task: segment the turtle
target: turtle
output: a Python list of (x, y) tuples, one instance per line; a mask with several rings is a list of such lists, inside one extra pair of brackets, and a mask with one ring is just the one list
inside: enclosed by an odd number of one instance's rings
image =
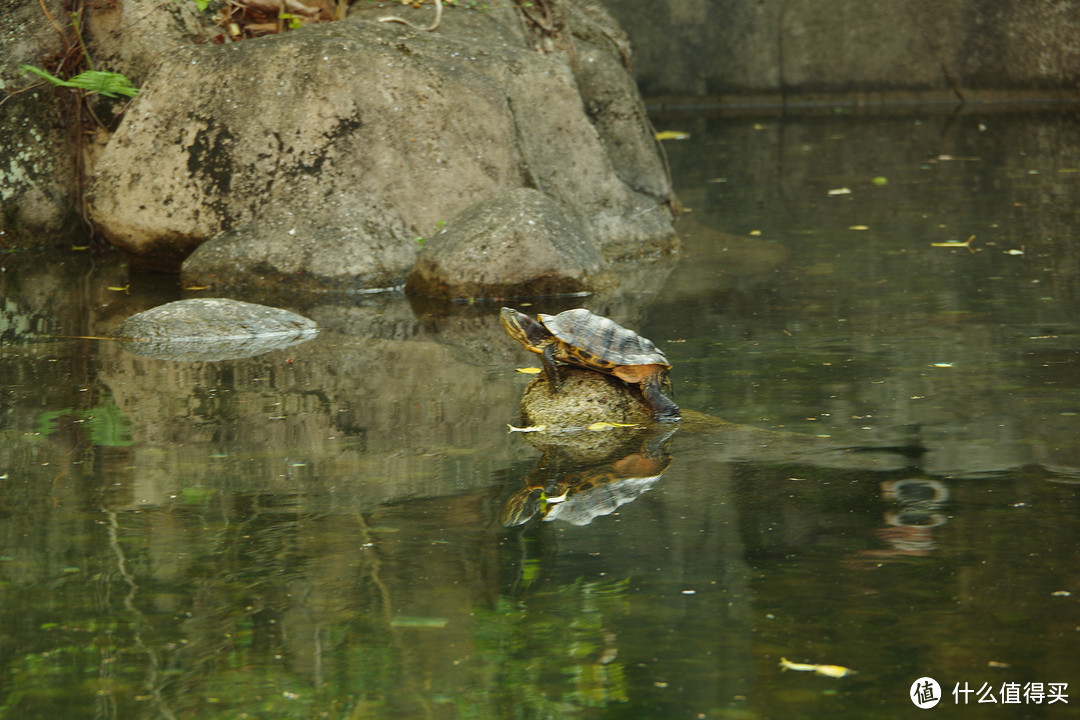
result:
[(547, 380), (553, 394), (559, 390), (558, 362), (570, 364), (612, 375), (630, 384), (638, 384), (644, 399), (655, 419), (661, 422), (678, 422), (681, 418), (680, 410), (671, 398), (672, 390), (669, 373), (670, 364), (664, 354), (651, 341), (605, 317), (595, 314), (584, 308), (571, 309), (554, 316), (539, 313), (539, 321), (513, 308), (503, 307), (500, 312), (500, 322), (508, 334), (529, 350), (541, 355)]

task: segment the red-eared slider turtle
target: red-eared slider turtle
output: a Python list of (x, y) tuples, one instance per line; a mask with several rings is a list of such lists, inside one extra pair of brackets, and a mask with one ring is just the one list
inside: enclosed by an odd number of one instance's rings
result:
[(567, 363), (613, 375), (628, 383), (640, 385), (642, 395), (656, 419), (662, 422), (680, 421), (680, 410), (670, 397), (672, 390), (668, 371), (670, 364), (663, 353), (649, 340), (605, 317), (596, 315), (583, 308), (572, 309), (553, 316), (540, 314), (538, 321), (514, 309), (503, 307), (500, 314), (500, 321), (507, 333), (529, 350), (541, 355), (547, 379), (554, 394), (560, 384), (556, 362)]

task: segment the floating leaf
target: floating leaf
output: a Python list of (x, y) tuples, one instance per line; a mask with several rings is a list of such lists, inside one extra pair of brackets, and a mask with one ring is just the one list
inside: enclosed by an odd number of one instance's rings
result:
[(522, 368), (517, 368), (516, 371), (517, 372), (525, 374), (538, 374), (542, 372), (541, 368), (533, 367), (524, 367)]
[(865, 225), (852, 225), (854, 226), (849, 226), (849, 229), (852, 230), (864, 231), (869, 229), (869, 226)]
[(852, 193), (851, 189), (847, 187), (828, 189), (827, 194), (831, 196), (846, 195)]
[(540, 426), (518, 427), (508, 424), (509, 432), (540, 432), (546, 430), (546, 426), (542, 425)]
[(594, 431), (604, 430), (612, 428), (633, 427), (637, 427), (637, 424), (616, 423), (604, 421), (601, 421), (590, 424), (586, 429)]
[(883, 176), (875, 176), (871, 181), (873, 185), (879, 186), (883, 186), (888, 184), (888, 179)]
[(676, 131), (661, 131), (655, 133), (655, 139), (660, 141), (669, 140), (685, 140), (690, 138), (690, 134), (686, 132)]
[(971, 243), (974, 239), (976, 235), (971, 235), (967, 240), (962, 242), (956, 241), (934, 242), (930, 243), (932, 247), (959, 248), (967, 248), (971, 254), (975, 252), (971, 247)]
[(813, 672), (820, 675), (831, 677), (839, 678), (856, 673), (856, 671), (842, 666), (835, 665), (798, 663), (792, 662), (782, 657), (779, 664), (782, 670), (787, 670)]
[(569, 488), (563, 490), (563, 494), (556, 496), (550, 496), (545, 493), (541, 493), (540, 499), (542, 503), (550, 505), (562, 503), (568, 500), (570, 496)]

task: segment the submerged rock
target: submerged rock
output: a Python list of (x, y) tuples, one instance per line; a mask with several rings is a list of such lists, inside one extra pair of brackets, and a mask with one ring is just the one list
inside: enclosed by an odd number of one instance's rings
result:
[(161, 359), (191, 361), (212, 361), (256, 356), (314, 338), (318, 331), (314, 322), (300, 315), (282, 309), (222, 298), (180, 300), (157, 307), (129, 317), (113, 331), (113, 336), (120, 340), (125, 349), (137, 355)]

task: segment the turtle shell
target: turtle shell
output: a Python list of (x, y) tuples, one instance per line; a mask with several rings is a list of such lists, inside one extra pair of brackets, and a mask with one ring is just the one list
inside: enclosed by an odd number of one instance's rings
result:
[(565, 311), (555, 316), (542, 314), (538, 316), (542, 323), (563, 346), (566, 354), (587, 367), (603, 370), (609, 370), (614, 367), (628, 365), (642, 366), (659, 365), (668, 368), (670, 364), (664, 354), (651, 341), (605, 317), (594, 314), (582, 308)]

